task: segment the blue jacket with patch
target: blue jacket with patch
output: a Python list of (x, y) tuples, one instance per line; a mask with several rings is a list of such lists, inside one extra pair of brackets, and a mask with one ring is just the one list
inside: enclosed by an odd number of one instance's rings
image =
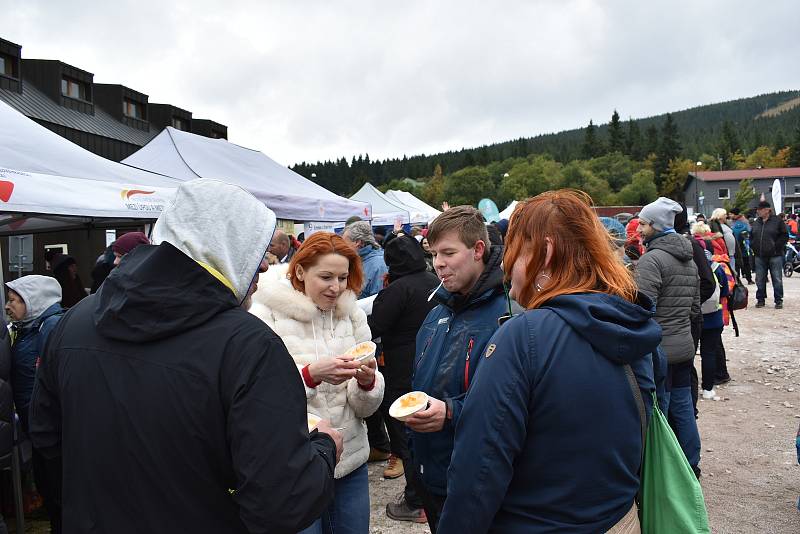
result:
[(360, 299), (376, 295), (384, 286), (384, 275), (389, 271), (384, 259), (384, 251), (381, 249), (374, 249), (371, 245), (367, 245), (358, 249), (358, 253), (361, 258), (364, 275), (364, 285), (359, 296)]
[(661, 327), (653, 320), (652, 303), (642, 295), (638, 305), (606, 294), (588, 293), (554, 297), (542, 308), (531, 310), (506, 322), (491, 339), (493, 350), (475, 356), (482, 361), (457, 424), (454, 450), (448, 476), (448, 496), (437, 531), (446, 534), (473, 532), (532, 533), (546, 532), (583, 533), (606, 532), (629, 511), (639, 488), (639, 469), (642, 456), (641, 419), (623, 364), (631, 364), (649, 414), (654, 390), (652, 354), (661, 340)]
[(15, 406), (23, 427), (27, 432), (28, 426), (28, 410), (33, 392), (36, 375), (37, 361), (43, 354), (46, 343), (50, 333), (63, 315), (64, 311), (59, 302), (47, 308), (38, 318), (23, 326), (12, 325), (12, 353), (11, 382)]
[(446, 477), (453, 445), (455, 427), (458, 422), (466, 393), (487, 344), (498, 327), (498, 318), (508, 313), (508, 302), (503, 289), (503, 274), (500, 268), (502, 257), (502, 247), (493, 247), (483, 273), (469, 294), (464, 296), (455, 295), (440, 287), (435, 296), (440, 304), (428, 314), (416, 337), (416, 349), (412, 387), (446, 403), (452, 412), (452, 420), (447, 420), (442, 431), (431, 433), (411, 432), (411, 448), (415, 462), (420, 468), (422, 480), (431, 493), (441, 496), (446, 496)]

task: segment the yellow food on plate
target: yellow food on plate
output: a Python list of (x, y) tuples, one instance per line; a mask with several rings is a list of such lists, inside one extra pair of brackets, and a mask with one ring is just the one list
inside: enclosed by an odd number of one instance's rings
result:
[(308, 413), (307, 416), (307, 423), (309, 432), (311, 432), (318, 424), (321, 420), (321, 418), (320, 417), (313, 414)]
[(375, 347), (374, 343), (370, 342), (364, 342), (356, 345), (348, 350), (346, 354), (356, 357), (365, 356), (370, 354), (375, 351)]
[(400, 397), (391, 404), (389, 411), (390, 416), (401, 421), (422, 410), (428, 405), (428, 395), (420, 391), (415, 391), (406, 394)]

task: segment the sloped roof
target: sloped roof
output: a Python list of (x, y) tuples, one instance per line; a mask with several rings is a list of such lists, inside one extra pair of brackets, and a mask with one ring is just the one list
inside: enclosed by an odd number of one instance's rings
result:
[(27, 117), (59, 125), (76, 130), (140, 146), (144, 146), (158, 133), (151, 127), (150, 131), (145, 131), (131, 127), (117, 120), (98, 106), (94, 104), (94, 116), (61, 106), (31, 84), (23, 81), (23, 93), (6, 90), (0, 90), (0, 99)]
[(722, 171), (706, 171), (690, 173), (690, 176), (696, 177), (705, 182), (716, 181), (754, 179), (758, 180), (763, 179), (771, 179), (789, 177), (800, 177), (800, 167), (795, 167), (791, 168), (770, 168)]

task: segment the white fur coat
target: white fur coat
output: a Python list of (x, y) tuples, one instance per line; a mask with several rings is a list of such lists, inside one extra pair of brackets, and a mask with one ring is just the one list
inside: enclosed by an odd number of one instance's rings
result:
[[(372, 338), (365, 313), (357, 306), (355, 295), (349, 290), (340, 295), (335, 310), (323, 312), (319, 310), (310, 298), (294, 289), (286, 278), (286, 266), (271, 266), (269, 271), (260, 276), (258, 289), (253, 297), (253, 304), (250, 311), (266, 323), (283, 341), (300, 371), (307, 365), (321, 359), (328, 358), (341, 354), (354, 345)], [(340, 461), (335, 470), (335, 477), (340, 479), (365, 463), (369, 454), (366, 426), (363, 419), (371, 415), (378, 409), (383, 397), (385, 385), (383, 376), (376, 370), (376, 385), (371, 391), (361, 390), (355, 378), (337, 386), (324, 382), (315, 388), (305, 387), (308, 411), (330, 421), (333, 427), (342, 429), (344, 448)], [(298, 379), (302, 381), (302, 376), (298, 371)]]

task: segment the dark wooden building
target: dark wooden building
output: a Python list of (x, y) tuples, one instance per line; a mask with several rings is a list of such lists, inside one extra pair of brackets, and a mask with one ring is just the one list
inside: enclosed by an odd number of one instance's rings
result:
[[(61, 61), (22, 58), (22, 46), (0, 38), (0, 100), (34, 121), (91, 152), (111, 160), (120, 161), (135, 152), (168, 126), (185, 131), (216, 138), (227, 138), (227, 127), (211, 120), (194, 119), (191, 112), (170, 104), (150, 104), (148, 94), (119, 84), (94, 84), (94, 74)], [(92, 283), (90, 273), (98, 256), (106, 246), (106, 230), (87, 225), (85, 229), (33, 234), (33, 273), (46, 274), (44, 258), (45, 247), (65, 244), (70, 254), (76, 258), (82, 280), (87, 287)], [(9, 245), (12, 238), (0, 238), (0, 250), (5, 280), (16, 278), (18, 273), (10, 270)], [(144, 229), (136, 225), (116, 228), (116, 236), (131, 231)]]
[(141, 148), (167, 126), (209, 137), (227, 139), (227, 127), (211, 120), (194, 119), (191, 112), (170, 104), (149, 103), (148, 94), (117, 84), (94, 84), (92, 73), (58, 60), (26, 59), (22, 57), (20, 45), (0, 39), (0, 99), (28, 117), (65, 138), (94, 153), (115, 161), (120, 161)]

